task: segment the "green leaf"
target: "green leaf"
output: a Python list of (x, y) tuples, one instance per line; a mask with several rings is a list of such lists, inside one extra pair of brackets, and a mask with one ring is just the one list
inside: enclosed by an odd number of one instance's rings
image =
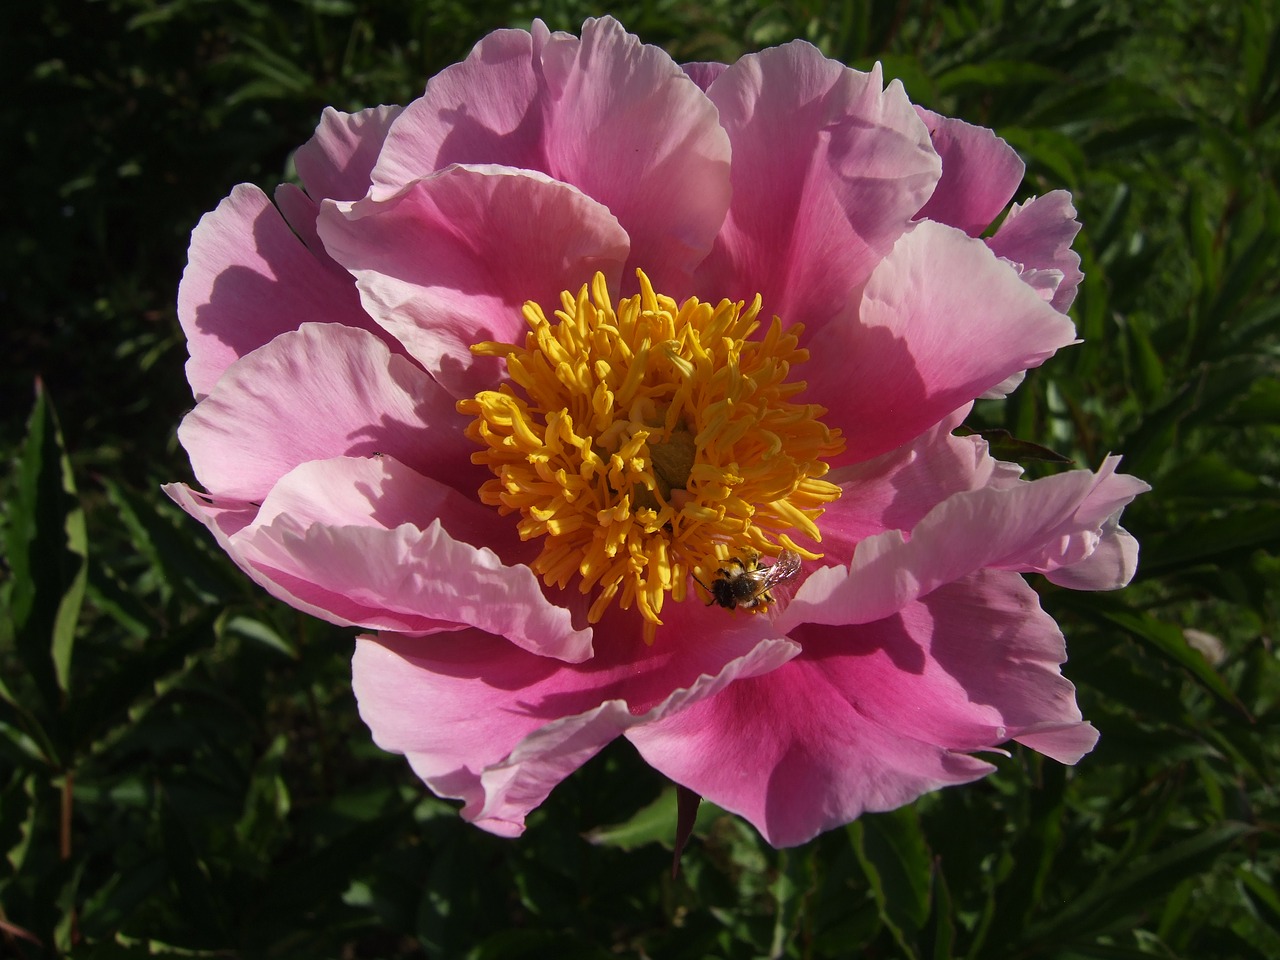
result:
[(1212, 345), (1214, 356), (1228, 356), (1234, 353), (1250, 351), (1265, 338), (1274, 337), (1280, 330), (1280, 297), (1270, 297), (1245, 309), (1224, 329), (1222, 337)]
[(1139, 315), (1130, 315), (1124, 331), (1128, 334), (1135, 366), (1138, 377), (1138, 386), (1142, 392), (1142, 396), (1149, 398), (1159, 397), (1163, 393), (1166, 381), (1166, 373), (1164, 364), (1150, 336), (1147, 319)]
[[(658, 843), (669, 850), (673, 846), (677, 821), (677, 797), (675, 787), (669, 786), (653, 801), (622, 823), (596, 827), (586, 832), (583, 837), (593, 845), (616, 848), (629, 851), (651, 843)], [(694, 830), (704, 829), (715, 819), (723, 815), (723, 811), (714, 805), (704, 801), (699, 807)]]
[(930, 915), (930, 893), (932, 885), (932, 858), (914, 807), (906, 806), (894, 811), (864, 816), (849, 827), (855, 852), (868, 880), (883, 922), (889, 927), (903, 952), (913, 958), (917, 956), (914, 941)]
[(1037, 164), (1045, 168), (1058, 182), (1062, 182), (1074, 189), (1079, 182), (1087, 165), (1086, 159), (1077, 142), (1070, 137), (1057, 131), (1040, 128), (1002, 127), (1000, 131), (1001, 136), (1033, 165)]
[(33, 775), (16, 774), (0, 793), (0, 849), (4, 850), (6, 860), (12, 872), (17, 873), (21, 871), (34, 835), (37, 811), (36, 795), (36, 781)]
[(1074, 462), (1069, 458), (1048, 447), (1015, 437), (1007, 430), (999, 428), (976, 431), (962, 427), (956, 430), (957, 435), (962, 436), (976, 434), (988, 443), (992, 455), (999, 459), (1017, 463), (1042, 462), (1069, 464)]
[(860, 65), (862, 69), (869, 70), (874, 62), (880, 62), (886, 83), (894, 79), (900, 80), (914, 103), (927, 104), (935, 101), (939, 93), (925, 66), (916, 55), (884, 55), (868, 58), (866, 62)]
[(1195, 428), (1211, 425), (1250, 392), (1252, 384), (1271, 375), (1271, 363), (1258, 358), (1247, 357), (1203, 366), (1184, 381), (1173, 397), (1157, 408), (1146, 411), (1142, 423), (1120, 446), (1126, 451), (1129, 469), (1136, 475), (1152, 477), (1159, 474), (1161, 465), (1171, 451), (1177, 448), (1179, 434)]
[(246, 796), (243, 813), (234, 830), (242, 845), (252, 850), (265, 861), (269, 859), (269, 854), (283, 842), (286, 836), (286, 821), (291, 805), (290, 793), (280, 772), (288, 750), (288, 739), (283, 734), (276, 736), (255, 766)]
[[(1253, 384), (1247, 393), (1234, 403), (1223, 418), (1223, 422), (1235, 426), (1280, 425), (1280, 381), (1273, 379), (1260, 379)], [(1277, 317), (1280, 317), (1280, 297), (1275, 300)]]
[(956, 934), (951, 894), (942, 869), (934, 869), (933, 874), (933, 918), (932, 931), (933, 943), (932, 956), (933, 960), (950, 960), (955, 956), (956, 946)]
[(377, 852), (388, 847), (392, 838), (402, 834), (411, 819), (412, 810), (401, 808), (374, 820), (358, 823), (349, 830), (329, 839), (315, 850), (274, 866), (271, 885), (258, 900), (257, 907), (263, 916), (287, 916), (293, 913), (315, 910), (338, 895), (349, 886), (354, 872)]
[(1144, 912), (1188, 876), (1207, 869), (1240, 838), (1255, 829), (1245, 823), (1226, 822), (1207, 827), (1182, 840), (1129, 864), (1121, 864), (1109, 875), (1098, 878), (1075, 897), (1067, 901), (1065, 907), (1051, 918), (1028, 929), (1022, 941), (1028, 944), (1054, 944), (1085, 941), (1113, 929), (1132, 929), (1128, 925), (1134, 915)]
[(1062, 823), (1065, 783), (1065, 767), (1056, 763), (1037, 760), (1033, 761), (1039, 770), (1041, 782), (1039, 788), (1029, 791), (1026, 797), (1029, 816), (1015, 840), (1011, 853), (1012, 867), (997, 889), (996, 911), (992, 924), (992, 936), (1007, 936), (1007, 931), (1023, 929), (1041, 902), (1062, 842)]
[(163, 860), (157, 856), (140, 863), (134, 862), (127, 871), (116, 873), (103, 885), (87, 897), (82, 905), (80, 921), (82, 934), (91, 939), (107, 938), (127, 924), (129, 916), (150, 898), (157, 895), (167, 887), (169, 872)]
[(1236, 511), (1221, 517), (1204, 517), (1167, 533), (1151, 535), (1144, 540), (1142, 559), (1139, 568), (1139, 576), (1150, 577), (1208, 562), (1223, 562), (1231, 556), (1245, 554), (1260, 547), (1274, 550), (1280, 546), (1280, 508), (1264, 505)]
[(191, 532), (190, 519), (156, 492), (146, 497), (105, 476), (101, 482), (135, 550), (146, 559), (163, 589), (162, 594), (165, 600), (171, 591), (178, 590), (204, 604), (214, 603), (236, 588), (225, 572), (226, 566), (208, 552)]
[(1086, 140), (1082, 146), (1093, 165), (1107, 159), (1131, 155), (1140, 149), (1156, 149), (1167, 146), (1199, 132), (1197, 125), (1178, 112), (1141, 116), (1129, 122), (1107, 125), (1096, 135)]
[(1203, 317), (1192, 356), (1208, 355), (1221, 339), (1220, 331), (1228, 327), (1240, 314), (1242, 305), (1251, 292), (1257, 289), (1265, 273), (1274, 273), (1275, 256), (1278, 238), (1267, 232), (1260, 232), (1228, 267), (1217, 295)]
[(26, 442), (22, 452), (6, 542), (12, 571), (9, 604), (17, 652), (50, 711), (56, 713), (69, 687), (72, 652), (77, 624), (87, 582), (87, 537), (84, 514), (77, 496), (73, 477), (52, 403), (40, 381), (36, 381), (36, 401), (28, 423)]
[(670, 847), (674, 839), (677, 817), (677, 799), (674, 787), (668, 787), (651, 803), (644, 807), (626, 821), (618, 824), (597, 827), (590, 830), (584, 835), (586, 840), (594, 845), (614, 847), (624, 850), (631, 850), (644, 845), (657, 842)]
[(297, 647), (280, 634), (275, 628), (261, 620), (244, 615), (234, 615), (221, 622), (221, 630), (229, 634), (236, 634), (261, 644), (295, 661), (301, 659)]
[(1221, 676), (1203, 655), (1188, 644), (1181, 629), (1171, 624), (1162, 622), (1149, 615), (1120, 609), (1101, 609), (1101, 616), (1149, 644), (1162, 654), (1180, 666), (1185, 668), (1216, 696), (1247, 716), (1248, 712)]
[(1184, 497), (1207, 499), (1216, 504), (1230, 497), (1246, 497), (1270, 494), (1257, 474), (1240, 468), (1223, 455), (1215, 452), (1196, 457), (1173, 468), (1159, 483), (1161, 498)]
[(999, 86), (1013, 86), (1024, 87), (1053, 84), (1061, 80), (1058, 72), (1041, 64), (1027, 61), (989, 60), (979, 64), (966, 64), (947, 71), (939, 76), (936, 81), (938, 90), (947, 95), (968, 88), (976, 88), (986, 91)]
[(1280, 898), (1273, 884), (1259, 876), (1251, 865), (1242, 865), (1236, 869), (1236, 875), (1246, 892), (1250, 900), (1260, 912), (1265, 915), (1269, 924), (1280, 930)]
[(69, 707), (72, 730), (72, 741), (77, 748), (97, 753), (107, 746), (98, 740), (116, 724), (124, 724), (126, 733), (129, 712), (149, 703), (156, 697), (159, 685), (184, 669), (188, 657), (214, 645), (213, 625), (218, 615), (217, 610), (202, 610), (191, 622), (171, 628), (163, 643), (150, 643), (139, 651), (121, 655), (103, 680), (72, 701)]
[(1201, 284), (1211, 289), (1218, 286), (1221, 261), (1220, 251), (1215, 242), (1209, 216), (1205, 208), (1203, 189), (1193, 188), (1188, 193), (1184, 215), (1185, 219), (1185, 227), (1190, 240), (1191, 250), (1200, 275)]

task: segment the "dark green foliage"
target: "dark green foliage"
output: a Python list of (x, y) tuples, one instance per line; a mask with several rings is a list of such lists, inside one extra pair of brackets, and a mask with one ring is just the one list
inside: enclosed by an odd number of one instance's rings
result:
[(349, 686), (350, 634), (298, 615), (253, 588), (157, 487), (189, 473), (172, 431), (191, 400), (182, 377), (183, 349), (172, 306), (189, 228), (238, 181), (279, 182), (323, 107), (405, 101), (488, 30), (542, 16), (554, 28), (575, 29), (598, 5), (396, 0), (62, 0), (5, 4), (0, 17), (0, 165), (8, 181), (0, 227), (6, 370), (2, 396), (4, 544), (0, 654), (0, 954), (24, 957), (130, 958), (160, 955), (228, 957), (711, 958), (1226, 958), (1280, 955), (1278, 802), (1280, 671), (1274, 647), (1280, 574), (1280, 195), (1280, 23), (1272, 3), (1123, 0), (745, 4), (736, 0), (628, 2), (607, 11), (681, 60), (723, 59), (799, 36), (857, 67), (880, 60), (920, 104), (997, 128), (1029, 163), (1022, 197), (1068, 186), (1081, 213), (1085, 281), (1073, 313), (1086, 345), (1062, 352), (1007, 401), (982, 403), (969, 424), (1035, 473), (1061, 469), (1055, 455), (1092, 467), (1113, 450), (1155, 488), (1125, 515), (1144, 547), (1139, 581), (1119, 595), (1080, 595), (1041, 584), (1044, 604), (1065, 628), (1083, 711), (1103, 732), (1099, 749), (1070, 771), (1018, 748), (990, 779), (863, 820), (794, 851), (771, 851), (747, 825), (704, 804), (677, 878), (670, 874), (676, 796), (621, 742), (562, 784), (519, 841), (501, 841), (461, 822), (452, 805), (428, 796), (401, 759), (380, 754), (357, 717)]

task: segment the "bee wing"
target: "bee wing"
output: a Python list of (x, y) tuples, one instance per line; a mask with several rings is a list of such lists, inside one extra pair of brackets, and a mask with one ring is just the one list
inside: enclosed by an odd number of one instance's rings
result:
[(802, 558), (796, 553), (789, 551), (783, 551), (775, 563), (766, 568), (760, 568), (756, 594), (757, 598), (768, 594), (772, 602), (769, 612), (771, 616), (787, 604), (790, 598), (790, 591), (786, 586), (800, 573)]
[(763, 589), (768, 590), (793, 579), (800, 573), (802, 560), (799, 554), (784, 550), (778, 557), (777, 561), (765, 571), (762, 583)]

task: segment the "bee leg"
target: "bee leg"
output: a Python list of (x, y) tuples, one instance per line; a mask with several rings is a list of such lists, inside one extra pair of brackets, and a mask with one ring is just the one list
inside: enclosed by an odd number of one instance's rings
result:
[(699, 586), (712, 597), (707, 601), (706, 606), (714, 605), (716, 601), (710, 587), (704, 583), (695, 575), (691, 573), (690, 575)]

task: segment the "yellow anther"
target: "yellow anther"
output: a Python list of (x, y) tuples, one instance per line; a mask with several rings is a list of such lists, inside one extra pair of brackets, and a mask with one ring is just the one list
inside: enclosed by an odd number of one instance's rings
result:
[(787, 379), (791, 368), (807, 359), (798, 324), (786, 329), (775, 316), (761, 332), (761, 301), (704, 303), (692, 298), (681, 303), (656, 292), (643, 272), (638, 272), (640, 293), (614, 304), (602, 273), (576, 291), (563, 291), (552, 322), (537, 303), (527, 302), (521, 312), (529, 329), (522, 344), (476, 343), (474, 355), (504, 358), (511, 382), (457, 403), (458, 410), (474, 418), (466, 433), (482, 448), (471, 460), (489, 466), (495, 477), (480, 488), (481, 501), (521, 516), (516, 528), (523, 539), (543, 538), (543, 550), (531, 566), (548, 584), (564, 587), (577, 575), (581, 591), (593, 593), (587, 619), (596, 623), (614, 603), (640, 612), (646, 641), (653, 643), (666, 596), (683, 601), (691, 572), (712, 570), (733, 556), (792, 552), (812, 560), (820, 555), (795, 544), (791, 534), (819, 543), (818, 518), (840, 489), (823, 480), (829, 459), (844, 449), (838, 433), (822, 425), (822, 407), (790, 402), (805, 383)]

